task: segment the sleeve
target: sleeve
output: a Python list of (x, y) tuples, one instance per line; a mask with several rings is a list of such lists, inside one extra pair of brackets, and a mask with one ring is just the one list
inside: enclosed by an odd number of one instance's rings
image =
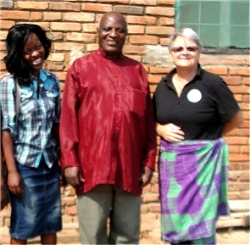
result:
[(15, 108), (15, 100), (14, 96), (15, 86), (14, 79), (9, 76), (5, 76), (0, 82), (0, 101), (2, 108), (2, 125), (1, 130), (9, 130), (12, 135), (16, 135), (15, 128), (15, 119), (16, 115)]
[(156, 146), (156, 129), (154, 113), (153, 106), (153, 102), (151, 97), (150, 92), (147, 74), (144, 68), (143, 69), (143, 76), (145, 81), (147, 85), (147, 101), (146, 120), (146, 124), (145, 128), (146, 132), (146, 141), (144, 153), (144, 158), (143, 165), (148, 167), (153, 170), (155, 169)]
[(61, 156), (61, 160), (62, 168), (77, 166), (79, 166), (78, 155), (77, 157), (79, 137), (78, 130), (78, 117), (77, 119), (78, 111), (78, 104), (79, 100), (78, 95), (78, 79), (77, 74), (75, 70), (74, 63), (73, 64), (68, 71), (66, 77), (64, 91), (63, 90), (62, 108), (60, 120), (59, 135), (60, 133)]
[(222, 123), (225, 123), (235, 116), (236, 114), (240, 109), (240, 108), (237, 102), (234, 97), (233, 93), (232, 92), (228, 87), (226, 83), (220, 78), (219, 77), (219, 81), (215, 89), (215, 98), (217, 106), (217, 109), (221, 119)]
[(60, 82), (58, 78), (56, 76), (56, 80), (58, 91), (58, 96), (56, 97), (56, 101), (55, 114), (54, 123), (59, 123), (61, 110), (61, 106), (60, 91)]

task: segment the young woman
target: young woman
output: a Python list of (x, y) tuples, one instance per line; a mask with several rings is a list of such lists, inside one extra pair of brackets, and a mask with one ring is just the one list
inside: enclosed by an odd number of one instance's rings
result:
[(50, 52), (51, 45), (51, 41), (46, 35), (46, 33), (40, 26), (31, 24), (17, 24), (10, 28), (7, 37), (6, 42), (7, 54), (4, 60), (7, 69), (10, 74), (4, 77), (0, 83), (0, 102), (2, 106), (3, 119), (2, 124), (2, 144), (6, 161), (8, 175), (7, 183), (10, 196), (11, 210), (11, 223), (10, 228), (11, 244), (26, 244), (28, 239), (37, 236), (41, 236), (41, 244), (56, 244), (56, 233), (61, 230), (60, 173), (57, 157), (58, 147), (58, 132), (60, 108), (60, 92), (58, 79), (51, 73), (43, 69), (43, 64)]
[(243, 121), (242, 113), (232, 93), (224, 81), (216, 75), (208, 72), (201, 68), (199, 61), (201, 50), (201, 43), (197, 34), (189, 27), (174, 33), (170, 40), (169, 47), (170, 56), (175, 67), (158, 85), (154, 95), (157, 125), (157, 132), (161, 137), (159, 160), (159, 175), (162, 229), (162, 239), (173, 244), (216, 244), (215, 234), (216, 222), (220, 215), (229, 215), (227, 196), (228, 154), (227, 144), (222, 137), (230, 131), (240, 125)]

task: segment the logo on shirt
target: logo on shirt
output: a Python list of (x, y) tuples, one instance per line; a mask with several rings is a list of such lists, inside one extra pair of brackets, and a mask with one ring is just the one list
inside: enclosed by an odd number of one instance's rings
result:
[(201, 100), (202, 96), (201, 92), (197, 89), (193, 89), (189, 91), (187, 95), (187, 98), (190, 102), (195, 103), (199, 102)]

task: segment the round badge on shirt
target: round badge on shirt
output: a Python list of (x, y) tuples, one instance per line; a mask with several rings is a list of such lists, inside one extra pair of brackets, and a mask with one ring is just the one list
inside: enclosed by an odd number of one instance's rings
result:
[(196, 103), (200, 101), (202, 97), (202, 96), (201, 92), (197, 89), (193, 89), (189, 91), (187, 95), (188, 100), (193, 103)]

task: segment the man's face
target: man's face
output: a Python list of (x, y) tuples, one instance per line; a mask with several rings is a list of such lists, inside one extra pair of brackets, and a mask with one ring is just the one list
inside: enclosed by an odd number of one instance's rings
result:
[(113, 13), (108, 13), (104, 15), (100, 23), (98, 30), (97, 29), (98, 34), (99, 48), (107, 54), (107, 56), (116, 56), (122, 53), (122, 49), (126, 39), (127, 34), (126, 23), (124, 17), (120, 14), (112, 12)]

